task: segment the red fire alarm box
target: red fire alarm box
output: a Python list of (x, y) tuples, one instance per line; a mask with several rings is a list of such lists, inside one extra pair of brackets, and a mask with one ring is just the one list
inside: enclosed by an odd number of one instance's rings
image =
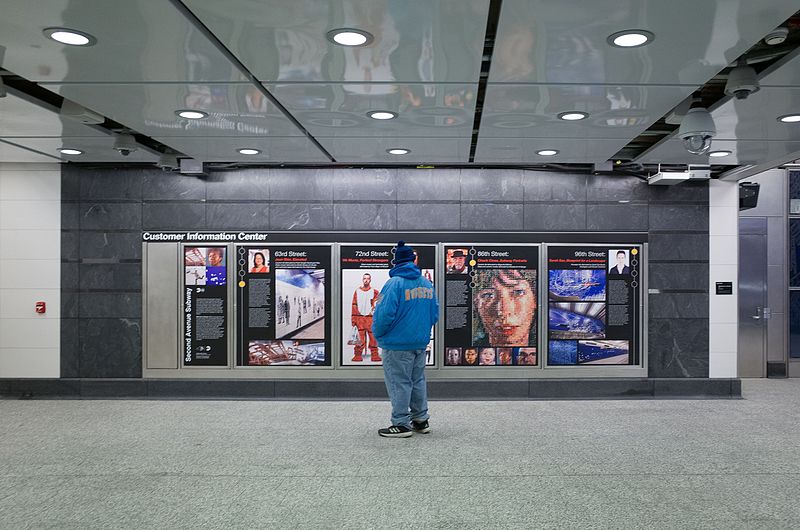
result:
[(35, 312), (38, 314), (42, 314), (46, 313), (46, 302), (42, 301), (37, 301), (35, 304)]

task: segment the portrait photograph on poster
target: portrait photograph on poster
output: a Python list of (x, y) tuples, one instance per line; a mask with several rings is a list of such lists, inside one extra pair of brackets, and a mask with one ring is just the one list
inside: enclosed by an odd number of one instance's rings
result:
[(548, 273), (549, 297), (550, 301), (603, 301), (606, 297), (606, 271), (598, 269), (578, 269), (556, 270), (550, 269)]
[(626, 276), (631, 274), (630, 263), (629, 249), (609, 249), (609, 255), (608, 272), (609, 276)]
[(222, 286), (226, 285), (226, 281), (227, 271), (225, 259), (225, 247), (193, 247), (186, 246), (184, 249), (184, 263), (185, 285), (215, 285)]
[(536, 278), (537, 270), (495, 269), (493, 270), (477, 270), (473, 278), (472, 299), (472, 346), (535, 346), (537, 342), (535, 317), (537, 300)]
[(606, 320), (606, 303), (551, 303), (549, 310), (549, 323), (550, 339), (600, 339), (605, 338)]
[(249, 272), (252, 274), (266, 274), (270, 272), (270, 249), (248, 249), (248, 256)]
[(325, 348), (325, 342), (280, 340), (251, 340), (249, 344), (248, 352), (249, 358), (248, 365), (253, 366), (286, 365), (324, 365), (326, 361)]
[(275, 269), (275, 302), (276, 338), (323, 339), (325, 334), (325, 271), (321, 269)]
[(469, 250), (468, 248), (448, 248), (446, 251), (446, 274), (467, 274), (468, 272), (467, 262), (468, 258)]
[(577, 341), (577, 364), (629, 364), (629, 343), (625, 340), (605, 340), (601, 341)]

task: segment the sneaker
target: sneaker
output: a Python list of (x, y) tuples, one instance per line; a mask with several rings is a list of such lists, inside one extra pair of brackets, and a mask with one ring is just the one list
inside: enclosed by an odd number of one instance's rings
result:
[(403, 426), (393, 425), (389, 427), (381, 429), (380, 428), (378, 432), (380, 436), (385, 437), (390, 437), (403, 438), (412, 436), (412, 432), (410, 428)]
[(411, 429), (415, 432), (425, 434), (429, 433), (431, 430), (430, 425), (428, 420), (424, 420), (419, 422), (412, 420)]

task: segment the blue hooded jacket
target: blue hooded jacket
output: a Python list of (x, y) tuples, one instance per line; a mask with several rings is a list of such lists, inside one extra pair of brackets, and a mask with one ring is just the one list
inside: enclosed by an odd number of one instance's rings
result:
[(405, 262), (390, 269), (390, 279), (385, 283), (374, 310), (372, 330), (379, 346), (387, 350), (407, 350), (424, 349), (429, 344), (432, 326), (439, 320), (439, 304), (432, 283), (422, 276), (418, 267), (412, 262)]

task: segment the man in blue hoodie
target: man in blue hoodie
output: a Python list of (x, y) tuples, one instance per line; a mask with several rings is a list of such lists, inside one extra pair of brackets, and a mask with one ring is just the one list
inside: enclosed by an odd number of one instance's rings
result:
[(379, 430), (379, 435), (385, 437), (410, 437), (413, 432), (430, 433), (425, 373), (425, 349), (430, 341), (431, 328), (438, 321), (439, 305), (432, 283), (421, 275), (421, 271), (415, 264), (416, 256), (412, 248), (399, 241), (395, 250), (394, 266), (390, 271), (390, 277), (381, 291), (373, 316), (372, 330), (378, 344), (383, 349), (383, 366), (387, 390), (392, 406), (391, 427)]

